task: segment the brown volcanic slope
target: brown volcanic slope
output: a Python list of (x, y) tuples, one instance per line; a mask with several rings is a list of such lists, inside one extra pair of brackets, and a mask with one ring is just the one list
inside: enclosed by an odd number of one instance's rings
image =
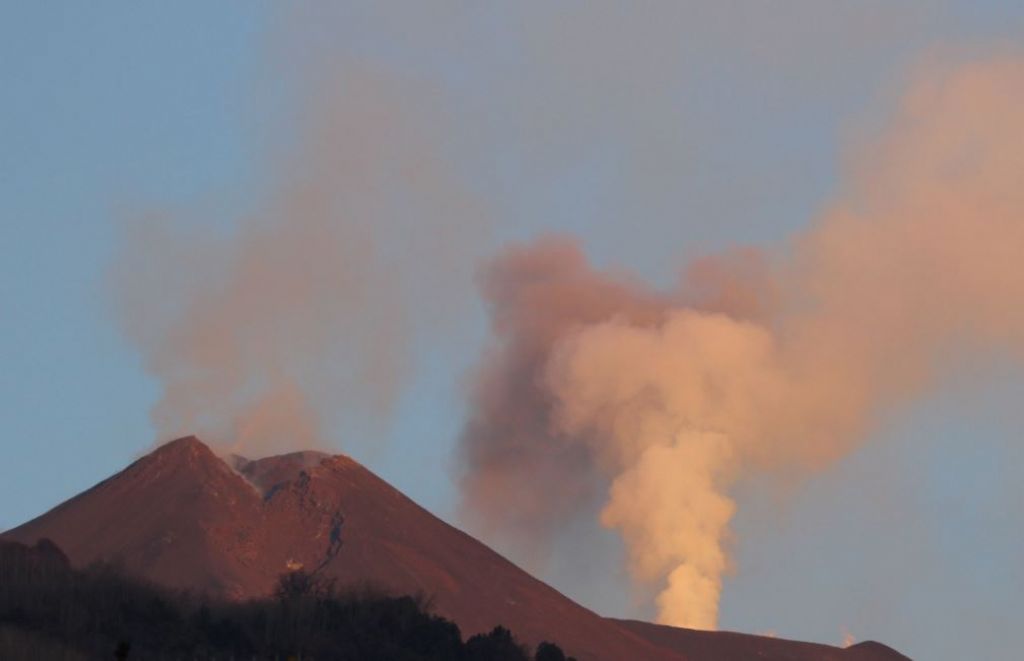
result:
[(731, 632), (691, 630), (631, 620), (613, 620), (621, 627), (633, 632), (662, 647), (683, 652), (692, 661), (741, 661), (767, 659), (781, 661), (910, 661), (907, 657), (884, 645), (873, 641), (865, 641), (844, 649), (821, 644), (803, 642)]
[(78, 566), (99, 559), (117, 559), (129, 571), (171, 587), (195, 589), (234, 598), (265, 595), (288, 567), (317, 568), (343, 585), (372, 584), (399, 594), (422, 593), (432, 598), (435, 611), (457, 622), (466, 636), (503, 624), (531, 644), (551, 639), (582, 661), (641, 659), (660, 661), (751, 658), (782, 661), (897, 661), (905, 658), (880, 645), (857, 650), (731, 634), (700, 632), (599, 617), (523, 571), (481, 543), (430, 514), (362, 466), (347, 457), (305, 452), (251, 461), (232, 456), (227, 464), (196, 438), (190, 437), (167, 443), (114, 476), (2, 536), (29, 544), (44, 537), (54, 540)]

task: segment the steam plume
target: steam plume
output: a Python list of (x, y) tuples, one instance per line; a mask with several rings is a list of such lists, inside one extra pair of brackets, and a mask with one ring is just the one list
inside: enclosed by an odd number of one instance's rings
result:
[(269, 193), (262, 207), (224, 236), (169, 218), (131, 224), (114, 272), (123, 330), (141, 348), (146, 367), (162, 385), (162, 395), (152, 414), (160, 438), (195, 432), (214, 442), (256, 452), (321, 446), (325, 440), (324, 413), (336, 412), (360, 419), (385, 418), (410, 364), (409, 340), (416, 327), (449, 318), (462, 293), (457, 284), (466, 279), (466, 247), (472, 244), (479, 224), (472, 204), (431, 139), (444, 119), (432, 113), (428, 93), (375, 72), (352, 68), (320, 89), (300, 121), (305, 128), (296, 153), (271, 165)]
[(770, 471), (800, 472), (826, 468), (866, 437), (888, 411), (928, 390), (977, 352), (1004, 351), (1016, 360), (1024, 356), (1024, 75), (1024, 58), (1003, 56), (956, 67), (926, 69), (906, 91), (888, 127), (871, 148), (853, 155), (842, 192), (783, 255), (746, 251), (702, 261), (690, 269), (675, 292), (658, 293), (620, 275), (594, 271), (570, 241), (549, 239), (511, 249), (484, 272), (483, 291), (491, 306), (494, 342), (476, 378), (474, 413), (463, 432), (465, 508), (493, 525), (544, 542), (597, 497), (605, 498), (600, 522), (622, 534), (636, 581), (658, 586), (659, 621), (675, 625), (715, 628), (723, 574), (729, 569), (729, 524), (736, 507), (729, 489), (746, 476)]

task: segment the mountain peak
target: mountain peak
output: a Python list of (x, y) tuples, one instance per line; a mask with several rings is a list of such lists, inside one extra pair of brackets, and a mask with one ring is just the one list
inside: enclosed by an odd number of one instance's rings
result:
[(200, 453), (208, 453), (213, 454), (209, 447), (195, 435), (189, 435), (165, 442), (156, 448), (151, 454), (164, 453), (189, 453), (193, 454)]
[(140, 458), (125, 470), (125, 474), (147, 474), (160, 475), (172, 472), (181, 471), (191, 474), (197, 479), (208, 479), (214, 476), (220, 476), (233, 473), (228, 464), (222, 459), (208, 446), (195, 435), (189, 435), (166, 442)]
[(747, 636), (699, 632), (601, 618), (533, 577), (476, 540), (430, 514), (373, 473), (347, 456), (305, 451), (251, 460), (236, 456), (219, 457), (196, 436), (185, 436), (161, 445), (119, 473), (35, 519), (4, 534), (5, 539), (31, 544), (44, 537), (54, 540), (76, 567), (106, 559), (117, 559), (127, 571), (166, 586), (238, 599), (269, 594), (282, 574), (300, 568), (320, 574), (343, 588), (371, 585), (394, 594), (424, 594), (430, 597), (437, 613), (456, 622), (464, 635), (486, 632), (500, 624), (510, 628), (531, 645), (551, 639), (581, 659), (596, 661), (638, 658), (654, 661), (753, 658), (799, 661), (896, 659), (886, 647), (865, 643), (850, 650)]

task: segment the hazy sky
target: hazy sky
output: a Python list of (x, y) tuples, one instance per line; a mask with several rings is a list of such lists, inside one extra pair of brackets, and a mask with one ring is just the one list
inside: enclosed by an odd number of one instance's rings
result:
[[(632, 3), (581, 2), (508, 4), (410, 3), (383, 12), (370, 3), (288, 14), (265, 3), (26, 3), (0, 11), (0, 368), (0, 418), (4, 425), (0, 529), (18, 524), (118, 470), (155, 440), (149, 413), (160, 392), (118, 326), (108, 280), (128, 228), (156, 215), (201, 233), (222, 234), (242, 225), (289, 169), (315, 115), (344, 111), (365, 90), (352, 80), (377, 79), (409, 113), (473, 208), (463, 253), (471, 264), (487, 258), (505, 243), (549, 232), (573, 232), (598, 264), (629, 270), (658, 284), (671, 282), (688, 257), (734, 243), (775, 244), (804, 226), (834, 190), (847, 148), (873, 132), (911, 70), (933, 57), (955, 58), (1024, 42), (1024, 6), (1017, 2), (758, 2)], [(1024, 602), (1024, 490), (1015, 474), (1024, 459), (1021, 374), (993, 368), (946, 389), (886, 423), (878, 438), (778, 503), (765, 504), (755, 485), (739, 497), (735, 572), (723, 593), (721, 627), (836, 643), (846, 630), (858, 639), (876, 638), (922, 659), (1003, 658)], [(325, 416), (338, 448), (350, 453), (441, 517), (454, 521), (453, 446), (463, 420), (465, 376), (484, 346), (486, 322), (480, 302), (469, 294), (454, 314), (458, 327), (415, 335), (406, 385), (387, 423)], [(569, 595), (607, 615), (650, 616), (631, 599), (614, 533), (588, 529), (606, 562), (573, 563), (557, 558), (544, 577)], [(428, 317), (435, 301), (427, 299), (411, 315)]]

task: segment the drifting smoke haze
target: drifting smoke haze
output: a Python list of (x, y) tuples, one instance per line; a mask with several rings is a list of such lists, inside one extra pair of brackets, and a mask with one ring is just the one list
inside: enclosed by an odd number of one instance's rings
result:
[(462, 437), (464, 506), (470, 516), (543, 545), (571, 520), (586, 513), (595, 495), (605, 499), (599, 520), (625, 541), (631, 573), (639, 584), (657, 586), (658, 621), (679, 626), (715, 628), (723, 576), (729, 569), (730, 521), (737, 505), (729, 495), (737, 481), (759, 474), (806, 472), (825, 469), (866, 438), (882, 418), (901, 404), (926, 393), (972, 355), (1000, 351), (1020, 359), (1024, 350), (1024, 178), (1024, 59), (1010, 54), (957, 67), (923, 69), (903, 97), (886, 130), (869, 148), (852, 155), (842, 192), (781, 255), (746, 250), (696, 263), (675, 292), (659, 293), (621, 275), (593, 270), (570, 239), (545, 240), (508, 250), (483, 272), (483, 293), (491, 308), (494, 343), (477, 375), (471, 416)]
[[(370, 70), (351, 67), (344, 74), (325, 82), (299, 122), (304, 128), (297, 149), (270, 169), (270, 191), (263, 207), (222, 236), (192, 229), (178, 218), (160, 216), (130, 225), (113, 274), (123, 331), (140, 347), (147, 370), (159, 381), (163, 392), (151, 415), (160, 441), (190, 433), (235, 451), (256, 453), (322, 447), (327, 441), (325, 416), (386, 420), (412, 363), (411, 342), (415, 331), (451, 324), (470, 277), (469, 247), (480, 234), (480, 215), (431, 137), (445, 123), (426, 102), (430, 90), (411, 90), (409, 84)], [(416, 112), (408, 99), (415, 92)]]
[[(470, 384), (469, 407), (457, 450), (462, 514), (481, 532), (539, 558), (575, 522), (594, 513), (624, 541), (630, 575), (645, 594), (653, 589), (661, 623), (715, 629), (723, 579), (730, 571), (735, 486), (749, 477), (805, 475), (826, 469), (862, 442), (897, 407), (925, 394), (978, 352), (1002, 351), (1018, 359), (1024, 350), (1024, 61), (1016, 54), (919, 71), (880, 137), (848, 158), (840, 193), (782, 251), (740, 247), (692, 261), (675, 287), (655, 288), (624, 272), (594, 267), (575, 238), (547, 237), (508, 248), (484, 266), (479, 280), (493, 335)], [(412, 343), (425, 330), (460, 325), (485, 224), (472, 190), (520, 212), (543, 193), (503, 201), (502, 156), (529, 173), (530, 191), (563, 186), (553, 163), (600, 143), (609, 127), (631, 126), (608, 142), (624, 164), (612, 192), (629, 198), (629, 227), (655, 238), (681, 197), (710, 197), (708, 226), (748, 203), (720, 180), (704, 186), (697, 165), (709, 139), (700, 122), (677, 127), (676, 102), (690, 80), (662, 62), (702, 61), (699, 45), (733, 31), (732, 12), (676, 10), (673, 20), (657, 21), (609, 5), (591, 16), (583, 6), (552, 21), (521, 21), (534, 48), (525, 75), (501, 60), (500, 75), (489, 75), (475, 116), (460, 124), (448, 121), (439, 92), (392, 71), (347, 65), (316, 84), (297, 149), (269, 167), (266, 200), (222, 236), (195, 230), (174, 215), (129, 226), (113, 274), (122, 326), (162, 389), (152, 415), (160, 440), (191, 433), (235, 451), (256, 454), (337, 444), (337, 418), (386, 420), (417, 358)], [(837, 84), (807, 59), (824, 33), (873, 52), (868, 35), (902, 33), (898, 19), (879, 27), (859, 3), (851, 21), (824, 11), (829, 30), (802, 32), (797, 46), (784, 13), (759, 9), (737, 39), (744, 64), (772, 60), (759, 50), (779, 48), (778, 60), (805, 85)], [(394, 41), (409, 40), (413, 55), (437, 48), (461, 64), (478, 44), (457, 39), (462, 12), (423, 13), (424, 31), (406, 34), (407, 17), (374, 7)], [(683, 26), (706, 24), (693, 41), (675, 38)], [(620, 241), (623, 255), (645, 254), (643, 242)], [(768, 25), (769, 46), (745, 32)], [(450, 163), (457, 155), (470, 160), (461, 171)], [(750, 183), (772, 192), (775, 179)], [(653, 252), (686, 253), (660, 245)]]

